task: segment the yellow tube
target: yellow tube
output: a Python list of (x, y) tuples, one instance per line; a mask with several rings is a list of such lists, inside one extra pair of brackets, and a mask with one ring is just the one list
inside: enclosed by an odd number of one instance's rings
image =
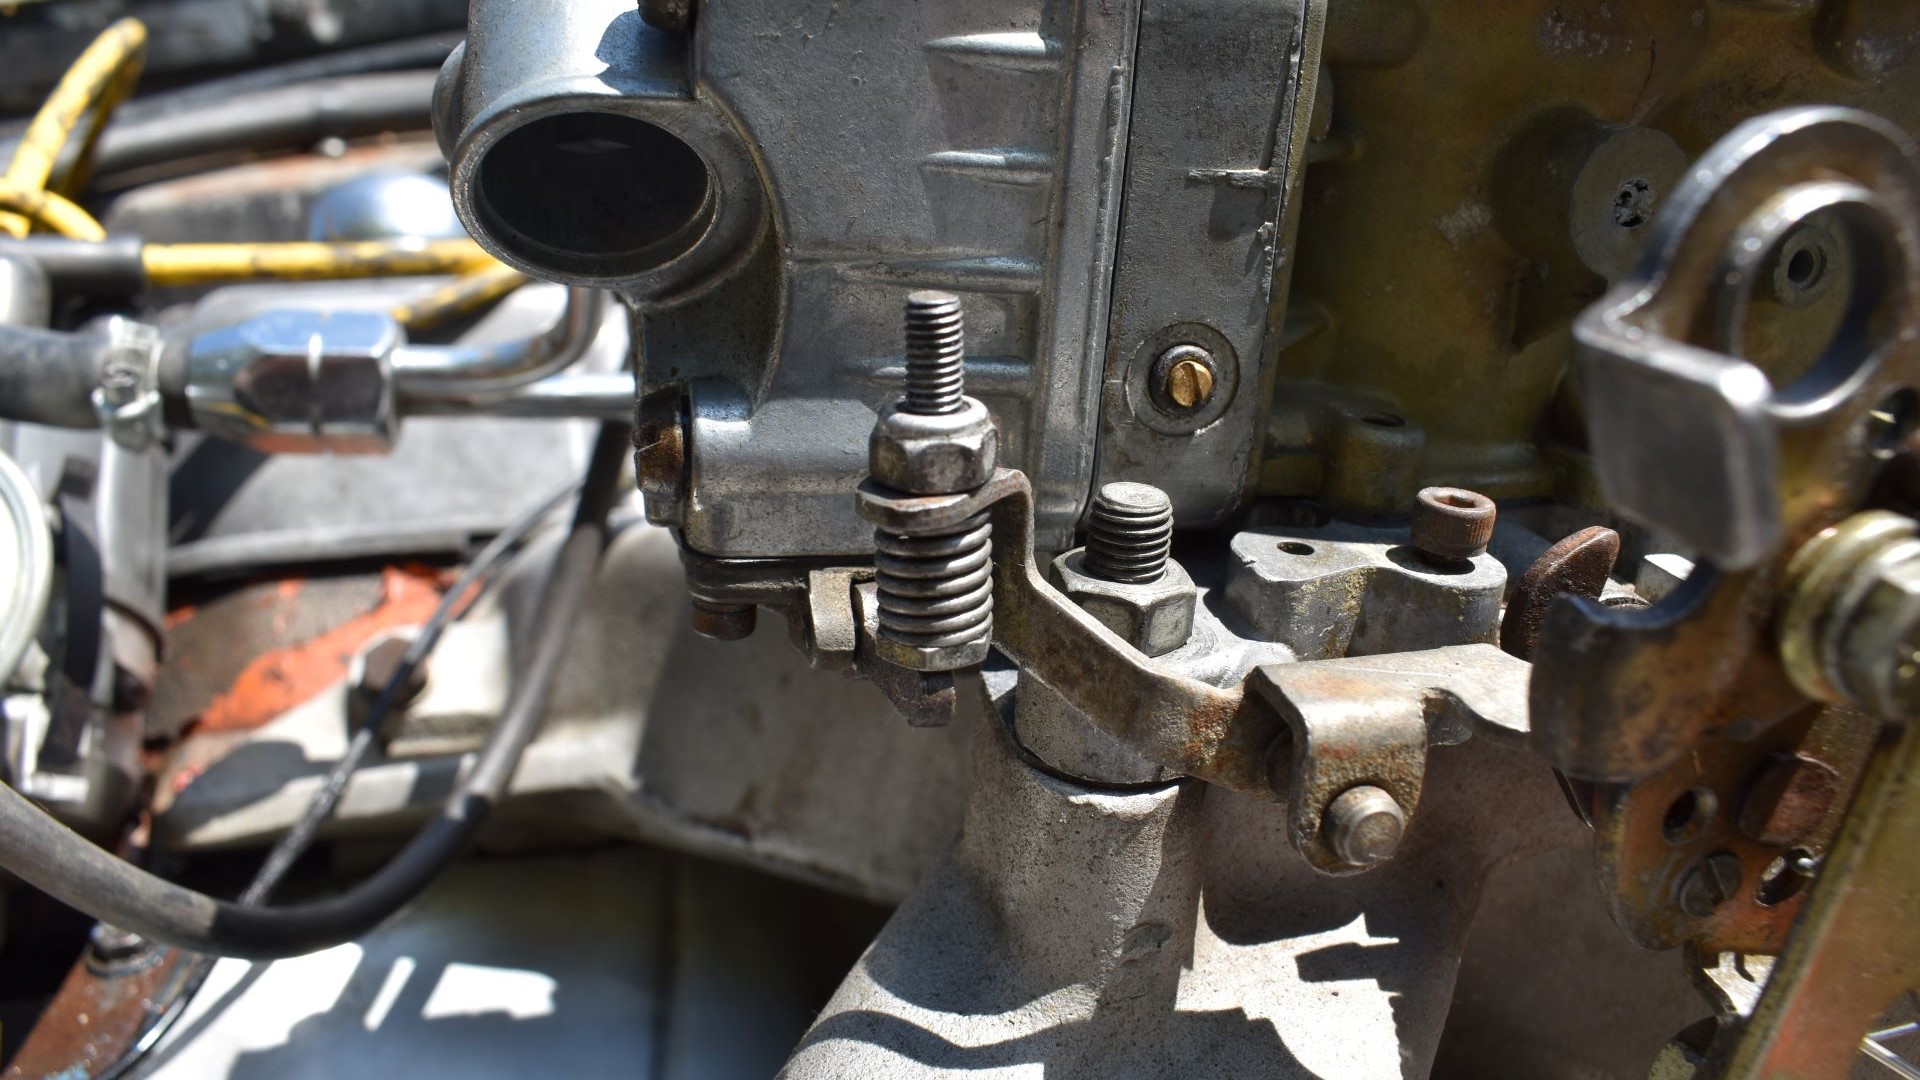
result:
[[(61, 152), (90, 110), (92, 118), (74, 175), (54, 188), (68, 190), (85, 172), (92, 145), (116, 106), (129, 93), (143, 66), (147, 30), (138, 19), (126, 18), (116, 22), (95, 39), (67, 71), (29, 125), (3, 178), (6, 187), (21, 193), (48, 189)], [(14, 213), (0, 214), (0, 230), (18, 238), (27, 234), (29, 219)]]
[(71, 239), (97, 242), (106, 239), (105, 229), (82, 208), (64, 197), (50, 191), (16, 188), (0, 181), (0, 211), (11, 211), (8, 217), (27, 221)]
[(443, 286), (412, 301), (397, 305), (391, 311), (392, 317), (410, 330), (429, 329), (470, 313), (514, 291), (527, 281), (526, 276), (510, 267), (497, 264), (461, 276)]
[(383, 241), (343, 243), (266, 243), (148, 244), (142, 250), (143, 267), (150, 285), (160, 287), (266, 280), (327, 280), (410, 275), (465, 274), (497, 265), (494, 259), (469, 239), (426, 243)]

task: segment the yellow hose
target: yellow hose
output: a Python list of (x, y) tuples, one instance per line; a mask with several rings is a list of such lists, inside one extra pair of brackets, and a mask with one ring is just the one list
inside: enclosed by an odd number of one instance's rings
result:
[(0, 181), (0, 211), (12, 211), (4, 216), (10, 219), (27, 221), (71, 239), (99, 242), (107, 237), (101, 224), (79, 206), (62, 196), (46, 190), (17, 188)]
[(150, 286), (161, 287), (267, 280), (302, 281), (414, 275), (465, 274), (499, 265), (471, 240), (450, 240), (422, 244), (412, 241), (379, 241), (344, 243), (265, 243), (147, 244), (142, 251), (142, 263)]
[[(92, 146), (113, 111), (131, 90), (142, 69), (147, 30), (139, 20), (127, 17), (116, 22), (94, 40), (67, 71), (29, 125), (1, 181), (11, 193), (33, 193), (49, 190), (72, 192), (85, 175)], [(92, 115), (74, 171), (54, 184), (54, 171), (61, 153), (89, 111)], [(27, 235), (30, 218), (19, 213), (0, 213), (0, 231), (19, 238)], [(68, 223), (73, 224), (72, 216), (56, 210)], [(81, 234), (61, 229), (72, 237)]]
[(397, 305), (391, 311), (392, 317), (410, 330), (429, 329), (470, 313), (514, 291), (528, 281), (525, 275), (505, 265), (497, 264), (467, 273), (413, 301)]

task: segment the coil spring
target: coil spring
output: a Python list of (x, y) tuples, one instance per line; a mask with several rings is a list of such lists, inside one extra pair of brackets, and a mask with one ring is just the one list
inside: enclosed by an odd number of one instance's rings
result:
[(921, 648), (938, 648), (965, 645), (990, 637), (992, 609), (991, 525), (984, 511), (950, 530), (936, 534), (908, 536), (876, 531), (876, 561), (880, 632), (900, 644)]

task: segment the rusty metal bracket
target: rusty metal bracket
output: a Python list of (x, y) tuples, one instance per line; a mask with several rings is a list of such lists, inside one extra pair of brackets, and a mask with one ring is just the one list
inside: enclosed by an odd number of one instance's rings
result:
[(1288, 773), (1290, 842), (1318, 869), (1331, 874), (1354, 873), (1365, 868), (1348, 864), (1327, 840), (1324, 822), (1328, 806), (1344, 791), (1364, 783), (1387, 791), (1411, 822), (1421, 796), (1429, 745), (1455, 745), (1478, 733), (1513, 744), (1524, 743), (1528, 665), (1491, 645), (1478, 644), (1404, 653), (1263, 666), (1253, 674), (1253, 688), (1289, 725), (1287, 761), (1276, 759), (1274, 768)]
[[(1618, 610), (1563, 597), (1549, 609), (1539, 631), (1532, 696), (1535, 748), (1565, 773), (1585, 780), (1623, 782), (1647, 776), (1681, 757), (1703, 734), (1738, 722), (1765, 723), (1792, 714), (1805, 699), (1785, 681), (1764, 628), (1775, 607), (1784, 562), (1810, 538), (1857, 508), (1870, 490), (1879, 460), (1870, 436), (1873, 412), (1886, 397), (1920, 378), (1920, 166), (1908, 136), (1882, 120), (1851, 110), (1809, 106), (1746, 122), (1708, 151), (1667, 201), (1639, 267), (1576, 322), (1578, 366), (1596, 467), (1608, 502), (1621, 513), (1702, 553), (1702, 566), (1679, 590), (1648, 610)], [(1766, 256), (1793, 227), (1817, 213), (1843, 225), (1853, 263), (1853, 294), (1828, 351), (1790, 385), (1777, 387), (1741, 354), (1744, 315)]]
[(1164, 670), (1048, 584), (1033, 552), (1032, 490), (1021, 472), (1000, 468), (983, 488), (964, 494), (901, 497), (868, 484), (859, 491), (863, 515), (883, 527), (896, 516), (920, 522), (961, 521), (988, 509), (994, 517), (995, 644), (1001, 651), (1112, 735), (1168, 770), (1264, 798), (1289, 798), (1294, 808), (1293, 844), (1320, 870), (1339, 874), (1357, 869), (1337, 858), (1319, 833), (1328, 802), (1359, 777), (1387, 788), (1409, 815), (1417, 804), (1428, 744), (1458, 743), (1477, 731), (1513, 744), (1525, 742), (1527, 665), (1489, 645), (1458, 646), (1410, 653), (1273, 666), (1258, 670), (1239, 686), (1223, 689)]
[(1732, 1080), (1784, 1077), (1831, 1080), (1849, 1076), (1863, 1035), (1899, 994), (1920, 989), (1920, 843), (1920, 725), (1906, 725), (1896, 743), (1882, 743), (1866, 769), (1861, 789), (1825, 862), (1787, 950), (1777, 960), (1760, 999), (1719, 1076)]

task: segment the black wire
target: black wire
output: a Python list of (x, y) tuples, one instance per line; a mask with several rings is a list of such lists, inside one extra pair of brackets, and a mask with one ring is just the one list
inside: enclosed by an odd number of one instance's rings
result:
[[(255, 907), (265, 903), (332, 814), (354, 772), (363, 763), (387, 717), (420, 665), (429, 657), (447, 626), (466, 614), (498, 578), (507, 557), (544, 520), (581, 486), (578, 481), (568, 484), (498, 533), (469, 561), (418, 632), (353, 735), (347, 751), (331, 770), (300, 818), (273, 847), (238, 902)], [(151, 1023), (120, 1058), (95, 1075), (95, 1080), (117, 1080), (138, 1065), (176, 1023), (207, 978), (217, 957), (191, 953), (146, 1007)]]
[(610, 533), (608, 518), (618, 496), (620, 472), (631, 447), (626, 423), (602, 423), (571, 524), (556, 553), (533, 619), (531, 656), (516, 676), (501, 716), (472, 767), (434, 817), (388, 864), (338, 897), (266, 910), (224, 901), (173, 883), (117, 858), (72, 831), (9, 786), (0, 784), (0, 865), (64, 903), (149, 940), (195, 951), (259, 960), (298, 955), (350, 941), (371, 930), (419, 895), (463, 851), (504, 793), (526, 747), (539, 730), (547, 699), (567, 655), (573, 627), (587, 598)]
[(503, 557), (581, 486), (577, 481), (566, 486), (494, 537), (459, 575), (411, 643), (352, 738), (345, 754), (334, 766), (300, 818), (275, 845), (238, 902), (250, 906), (263, 905), (335, 809), (353, 775), (374, 744), (387, 717), (418, 670), (437, 643), (466, 593), (477, 585), (490, 586)]

